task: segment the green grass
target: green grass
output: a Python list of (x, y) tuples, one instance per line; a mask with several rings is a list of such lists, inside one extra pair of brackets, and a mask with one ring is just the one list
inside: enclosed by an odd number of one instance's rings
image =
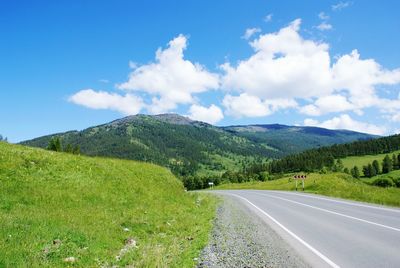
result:
[(361, 171), (363, 166), (367, 165), (375, 160), (379, 161), (380, 167), (382, 164), (382, 162), (385, 156), (389, 155), (391, 158), (393, 154), (396, 154), (396, 157), (400, 152), (400, 151), (396, 151), (386, 154), (371, 155), (359, 156), (354, 156), (348, 157), (341, 159), (343, 163), (344, 167), (346, 167), (349, 169), (354, 168), (352, 167), (357, 166), (360, 170)]
[[(313, 173), (308, 175), (305, 184), (305, 191), (311, 193), (360, 201), (393, 206), (400, 206), (400, 188), (382, 188), (368, 185), (360, 180), (354, 179), (350, 175), (339, 173), (321, 174)], [(275, 190), (280, 190), (295, 191), (295, 184), (291, 174), (288, 174), (279, 179), (270, 181), (262, 182), (257, 181), (244, 183), (230, 184), (224, 184), (214, 188), (216, 189), (252, 189)]]
[[(206, 244), (214, 215), (216, 201), (207, 195), (184, 192), (182, 184), (166, 169), (155, 165), (123, 160), (83, 157), (8, 144), (0, 142), (0, 267), (93, 267), (118, 265), (122, 267), (131, 263), (135, 267), (191, 267), (195, 265), (194, 259)], [(115, 258), (123, 247), (127, 238), (132, 238), (136, 241), (138, 248), (134, 248), (124, 255), (120, 261)], [(63, 259), (72, 256), (78, 259), (74, 264), (65, 263)], [(55, 239), (61, 239), (61, 245), (53, 244)]]

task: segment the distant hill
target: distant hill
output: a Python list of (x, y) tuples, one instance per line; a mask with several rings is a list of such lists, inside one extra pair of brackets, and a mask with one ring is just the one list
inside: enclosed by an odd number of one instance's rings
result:
[(289, 155), (289, 154), (298, 153), (308, 149), (316, 148), (335, 144), (339, 144), (362, 140), (368, 140), (372, 138), (377, 138), (378, 136), (346, 130), (333, 130), (316, 127), (296, 126), (290, 126), (278, 124), (264, 124), (262, 125), (232, 126), (224, 127), (223, 129), (239, 136), (247, 138), (256, 143), (265, 145), (275, 149), (279, 152), (281, 157)]
[(310, 148), (314, 148), (326, 145), (375, 138), (371, 135), (341, 130), (332, 130), (310, 127), (295, 127), (280, 125), (259, 125), (218, 127), (175, 114), (164, 114), (160, 115), (140, 115), (130, 116), (80, 131), (72, 131), (50, 135), (23, 142), (21, 144), (37, 147), (45, 148), (52, 137), (56, 136), (61, 138), (64, 145), (69, 144), (73, 146), (80, 145), (81, 153), (92, 156), (104, 156), (138, 160), (156, 163), (170, 168), (176, 174), (183, 175), (196, 174), (201, 175), (220, 174), (226, 170), (237, 170), (254, 161), (269, 158), (278, 158)]

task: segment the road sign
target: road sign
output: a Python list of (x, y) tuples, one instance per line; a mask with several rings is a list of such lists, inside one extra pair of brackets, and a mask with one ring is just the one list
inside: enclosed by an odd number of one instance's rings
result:
[(304, 180), (308, 177), (305, 175), (294, 175), (293, 177), (295, 181), (296, 189), (297, 192), (298, 186), (297, 181), (300, 180), (302, 181), (302, 189), (304, 192)]

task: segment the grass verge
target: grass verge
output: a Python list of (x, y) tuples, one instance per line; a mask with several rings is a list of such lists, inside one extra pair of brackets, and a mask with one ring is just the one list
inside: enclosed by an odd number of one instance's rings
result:
[[(184, 192), (182, 184), (166, 169), (155, 165), (123, 160), (83, 157), (8, 144), (0, 142), (0, 267), (71, 267), (125, 266), (131, 264), (135, 267), (191, 267), (195, 265), (194, 259), (206, 244), (215, 212), (216, 200), (208, 195)], [(74, 257), (74, 261), (66, 262), (67, 257)], [(116, 258), (119, 254), (120, 260)]]
[[(368, 185), (360, 180), (354, 179), (349, 175), (341, 173), (320, 174), (312, 173), (307, 176), (305, 183), (305, 192), (360, 201), (386, 205), (396, 206), (400, 207), (400, 188), (384, 188)], [(288, 174), (277, 180), (262, 182), (255, 181), (246, 183), (226, 184), (222, 184), (214, 189), (248, 189), (271, 190), (280, 190), (295, 191), (295, 184), (292, 174)]]

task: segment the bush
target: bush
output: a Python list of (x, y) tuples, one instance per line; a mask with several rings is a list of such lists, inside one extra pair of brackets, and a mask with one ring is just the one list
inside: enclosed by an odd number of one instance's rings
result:
[(379, 178), (375, 180), (372, 183), (372, 185), (382, 187), (391, 187), (395, 186), (394, 182), (390, 179), (388, 178)]
[(394, 178), (392, 179), (396, 187), (400, 188), (400, 178)]

